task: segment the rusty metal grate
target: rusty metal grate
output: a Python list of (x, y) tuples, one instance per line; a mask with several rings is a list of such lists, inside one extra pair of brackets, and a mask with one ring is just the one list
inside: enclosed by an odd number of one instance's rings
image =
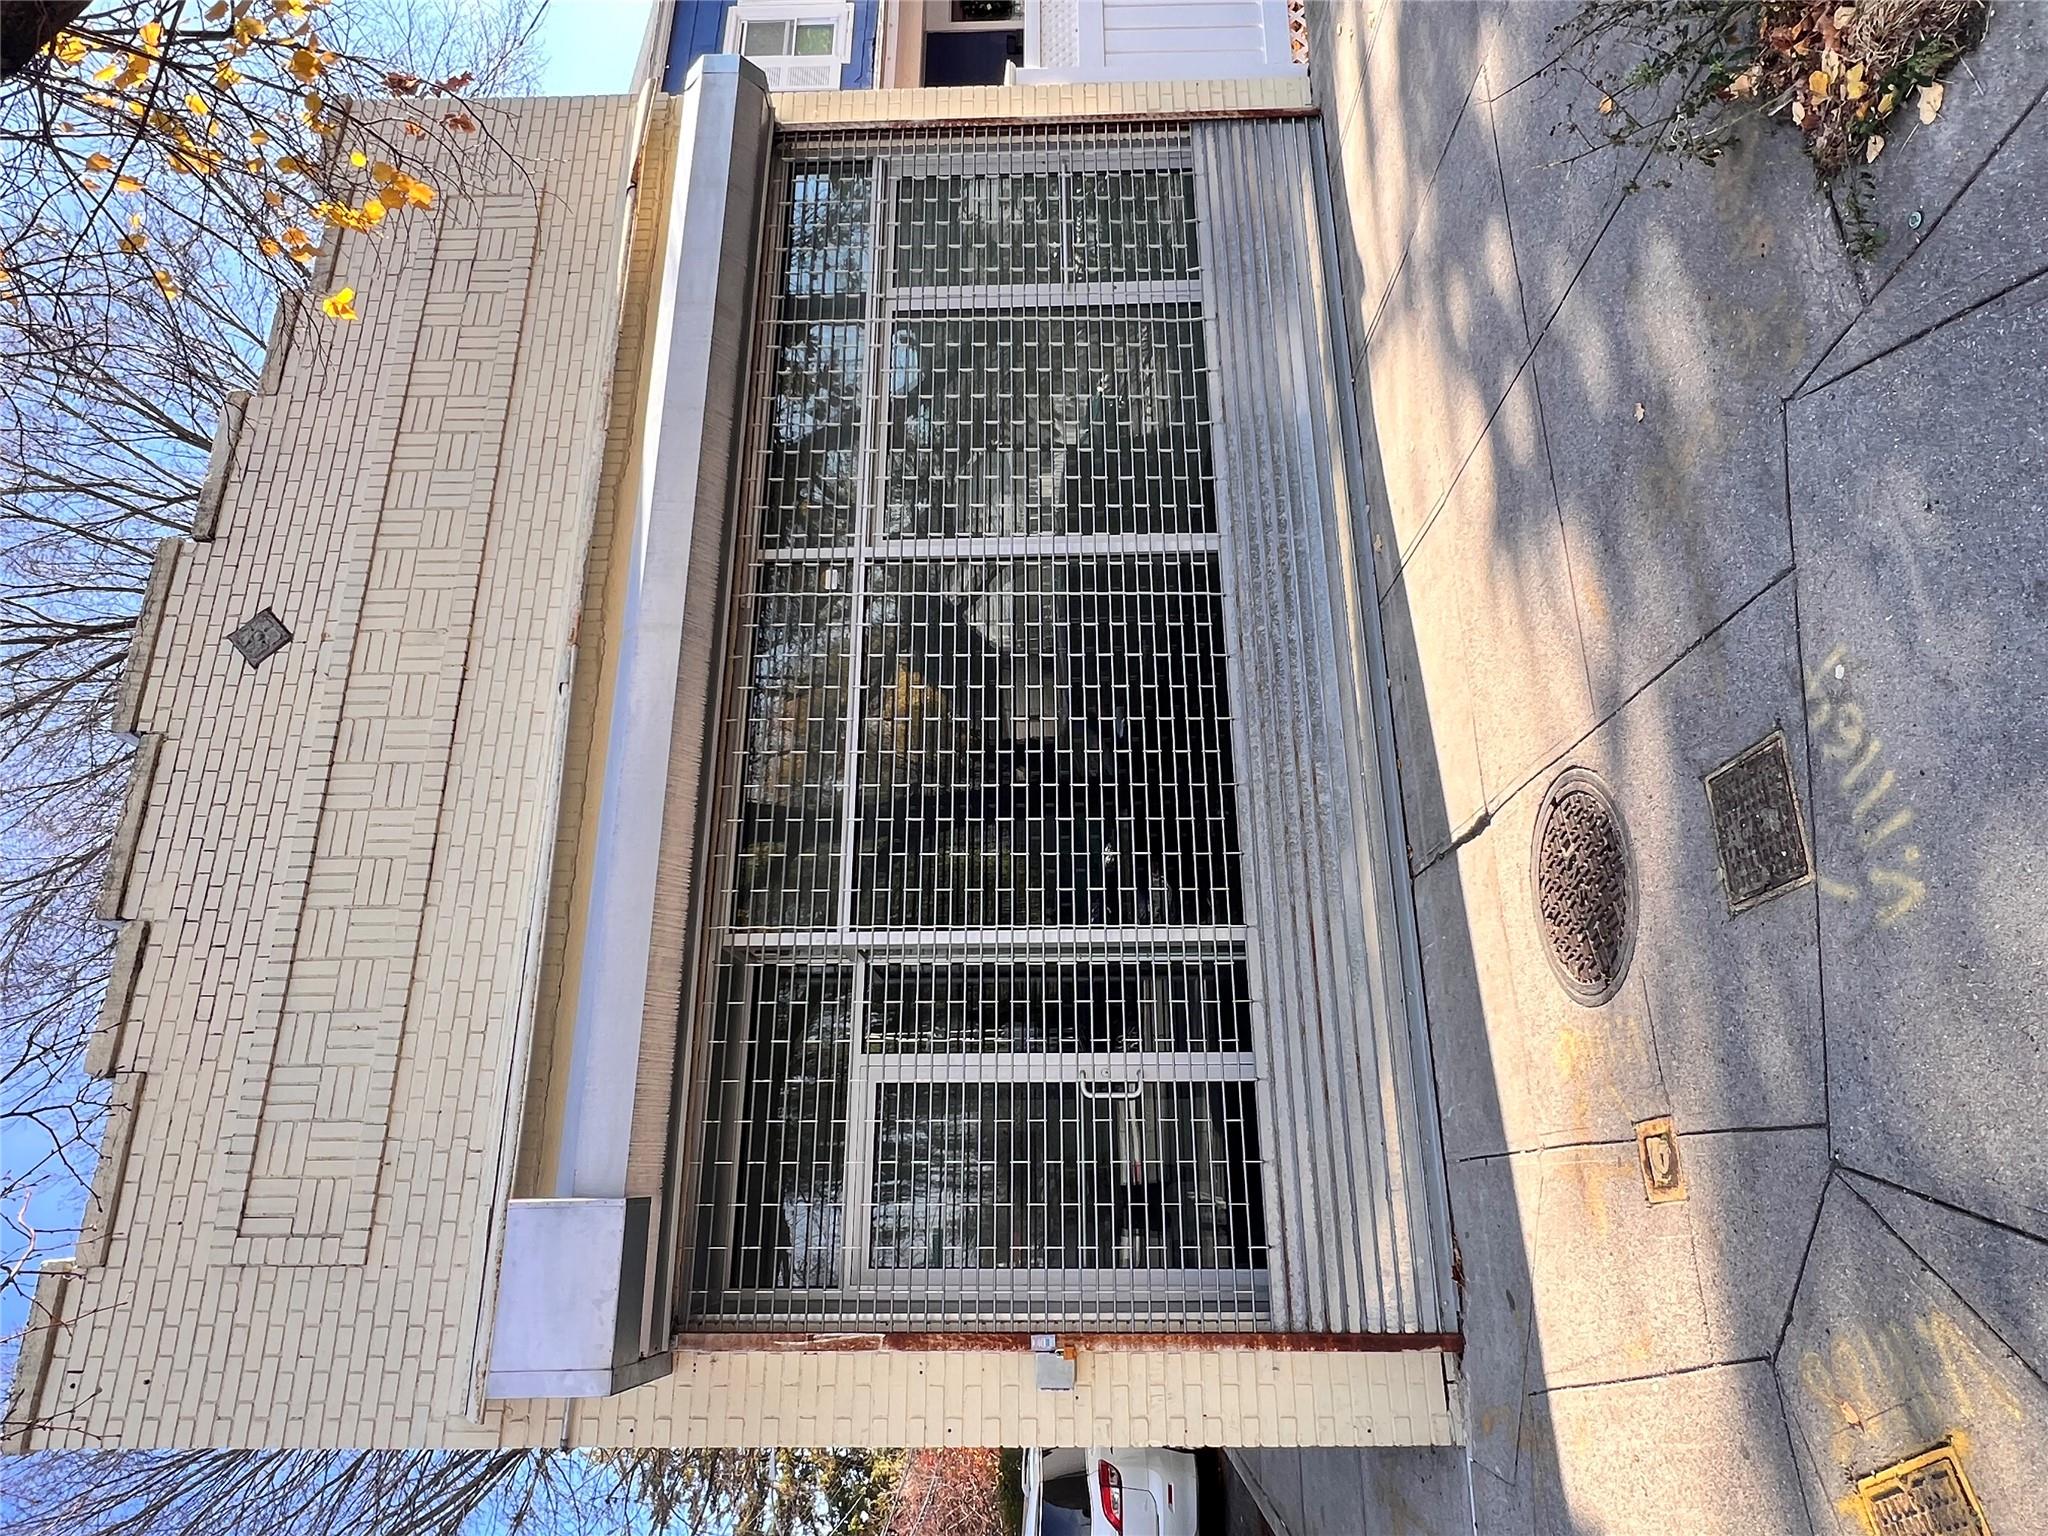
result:
[(1720, 869), (1732, 915), (1812, 881), (1814, 870), (1784, 735), (1780, 729), (1707, 775), (1705, 780)]
[(1628, 839), (1620, 814), (1604, 784), (1587, 770), (1572, 767), (1554, 781), (1537, 816), (1533, 868), (1536, 905), (1551, 965), (1562, 985), (1577, 1000), (1591, 1007), (1612, 998), (1626, 975), (1634, 943), (1636, 907)]
[(228, 638), (250, 667), (255, 668), (284, 647), (293, 638), (292, 633), (272, 609), (265, 607), (233, 631)]
[(1873, 1474), (1858, 1483), (1858, 1507), (1871, 1536), (1990, 1536), (1990, 1528), (1953, 1447), (1943, 1445)]

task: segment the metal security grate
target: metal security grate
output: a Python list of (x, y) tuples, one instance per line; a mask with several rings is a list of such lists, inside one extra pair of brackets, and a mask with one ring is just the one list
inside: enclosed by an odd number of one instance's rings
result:
[(696, 1326), (1251, 1327), (1265, 1320), (1266, 1238), (1221, 565), (1191, 152), (1185, 129), (1060, 128), (785, 136), (779, 143), (742, 533), (739, 666), (721, 751), (725, 809), (701, 1028), (705, 1091), (687, 1321)]
[(1860, 1512), (1873, 1536), (1990, 1536), (1989, 1527), (1954, 1448), (1941, 1446), (1862, 1479), (1857, 1487)]
[(1720, 867), (1731, 912), (1740, 912), (1811, 881), (1814, 871), (1783, 731), (1776, 731), (1705, 777)]

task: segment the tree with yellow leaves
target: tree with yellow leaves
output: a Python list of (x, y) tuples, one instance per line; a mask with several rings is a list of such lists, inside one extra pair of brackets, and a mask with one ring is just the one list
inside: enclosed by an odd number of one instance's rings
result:
[(307, 290), (329, 231), (375, 229), (383, 220), (432, 206), (438, 180), (487, 134), (461, 95), (476, 82), (470, 68), (435, 77), (396, 62), (360, 37), (359, 8), (324, 0), (129, 0), (83, 8), (69, 2), (10, 7), (0, 90), (0, 329), (30, 366), (111, 341), (91, 307), (94, 294), (154, 290), (164, 303), (211, 303), (206, 287), (223, 252), (288, 299)]

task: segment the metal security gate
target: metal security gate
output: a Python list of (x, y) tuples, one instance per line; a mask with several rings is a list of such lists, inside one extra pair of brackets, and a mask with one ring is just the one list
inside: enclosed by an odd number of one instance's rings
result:
[[(1293, 960), (1297, 943), (1337, 953), (1288, 907), (1357, 913), (1357, 894), (1295, 889), (1244, 831), (1290, 821), (1290, 848), (1331, 820), (1329, 785), (1350, 781), (1337, 723), (1296, 742), (1247, 739), (1240, 658), (1282, 666), (1266, 636), (1329, 623), (1327, 599), (1267, 603), (1268, 527), (1231, 528), (1232, 494), (1264, 519), (1270, 498), (1228, 489), (1218, 454), (1216, 351), (1238, 352), (1209, 248), (1239, 236), (1197, 177), (1201, 128), (1170, 124), (783, 134), (777, 147), (740, 525), (733, 678), (719, 754), (722, 789), (683, 1120), (698, 1196), (685, 1232), (688, 1328), (1370, 1329), (1386, 1317), (1355, 1272), (1334, 1284), (1346, 1305), (1274, 1304), (1275, 1285), (1305, 1262), (1269, 1246), (1269, 1219), (1303, 1233), (1319, 1219), (1304, 1192), (1360, 1212), (1388, 1193), (1384, 1162), (1344, 1199), (1295, 1150), (1320, 1135), (1349, 1153), (1357, 1128), (1316, 1118), (1381, 1094), (1381, 1079), (1318, 1100), (1328, 1070), (1358, 1071), (1360, 1055), (1318, 1066), (1304, 1046), (1352, 1020)], [(1311, 1268), (1372, 1263), (1330, 1241), (1300, 1241)], [(1261, 956), (1258, 910), (1289, 947), (1278, 968)], [(1257, 694), (1301, 690), (1271, 675), (1254, 680), (1253, 716), (1274, 718)], [(1306, 475), (1283, 440), (1273, 448), (1275, 480)], [(1263, 587), (1256, 606), (1233, 591), (1246, 560)], [(1274, 1094), (1292, 1107), (1286, 1124), (1266, 1123)]]

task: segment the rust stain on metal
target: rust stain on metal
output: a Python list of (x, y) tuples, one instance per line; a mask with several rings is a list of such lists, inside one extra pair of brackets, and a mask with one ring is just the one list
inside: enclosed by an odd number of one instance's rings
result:
[[(1272, 1352), (1381, 1353), (1429, 1349), (1462, 1356), (1463, 1336), (1456, 1332), (1347, 1334), (1295, 1332), (1060, 1332), (1059, 1347), (1101, 1352), (1177, 1352), (1254, 1350)], [(889, 1351), (928, 1352), (1031, 1352), (1032, 1332), (923, 1332), (907, 1330), (875, 1333), (794, 1333), (697, 1331), (675, 1334), (672, 1347), (679, 1353), (730, 1352), (787, 1353)]]
[(1679, 1152), (1678, 1138), (1670, 1115), (1638, 1123), (1635, 1128), (1640, 1169), (1646, 1197), (1651, 1204), (1686, 1200), (1688, 1192)]

